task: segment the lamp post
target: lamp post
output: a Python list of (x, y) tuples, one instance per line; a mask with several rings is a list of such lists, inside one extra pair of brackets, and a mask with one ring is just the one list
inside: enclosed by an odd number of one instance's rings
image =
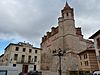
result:
[(59, 48), (58, 50), (54, 50), (53, 53), (54, 56), (58, 56), (59, 58), (59, 71), (58, 69), (59, 75), (62, 75), (61, 64), (61, 57), (65, 55), (63, 54), (67, 53), (63, 50), (62, 50)]

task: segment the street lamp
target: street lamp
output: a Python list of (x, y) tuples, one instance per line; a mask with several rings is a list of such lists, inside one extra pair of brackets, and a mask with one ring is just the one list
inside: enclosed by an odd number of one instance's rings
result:
[(65, 50), (61, 50), (60, 47), (58, 50), (54, 50), (53, 53), (54, 56), (58, 56), (59, 58), (59, 71), (58, 69), (59, 75), (62, 75), (61, 64), (61, 56), (64, 56), (65, 52), (66, 54)]

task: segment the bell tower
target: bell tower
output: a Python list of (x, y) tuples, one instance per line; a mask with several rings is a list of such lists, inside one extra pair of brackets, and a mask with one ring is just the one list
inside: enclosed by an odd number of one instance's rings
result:
[(68, 20), (74, 20), (74, 17), (73, 8), (71, 8), (68, 4), (66, 0), (66, 3), (62, 11), (61, 10), (63, 19)]
[(76, 35), (75, 23), (74, 18), (74, 12), (73, 8), (70, 7), (66, 1), (66, 3), (64, 7), (61, 11), (61, 17), (58, 18), (59, 28), (60, 35), (65, 36), (71, 34), (72, 35)]
[(79, 41), (79, 39), (80, 38), (76, 37), (76, 30), (75, 26), (74, 13), (74, 9), (70, 7), (68, 3), (66, 2), (65, 6), (64, 7), (61, 11), (61, 17), (58, 18), (59, 28), (59, 36), (61, 37), (60, 41), (60, 43), (62, 39), (63, 40), (62, 43), (63, 47), (61, 48), (65, 49), (70, 48), (74, 48), (71, 50), (77, 50), (79, 43), (76, 47), (75, 43), (76, 45), (77, 41)]

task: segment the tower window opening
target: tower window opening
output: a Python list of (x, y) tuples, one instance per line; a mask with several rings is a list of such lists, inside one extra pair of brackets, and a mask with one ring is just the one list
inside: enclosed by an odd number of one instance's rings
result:
[(68, 17), (68, 13), (67, 11), (67, 15)]

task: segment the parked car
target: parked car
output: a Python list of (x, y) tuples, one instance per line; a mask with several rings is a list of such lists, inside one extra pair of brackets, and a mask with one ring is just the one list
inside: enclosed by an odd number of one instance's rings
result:
[(92, 75), (100, 75), (100, 71), (96, 71), (92, 73), (94, 74)]

